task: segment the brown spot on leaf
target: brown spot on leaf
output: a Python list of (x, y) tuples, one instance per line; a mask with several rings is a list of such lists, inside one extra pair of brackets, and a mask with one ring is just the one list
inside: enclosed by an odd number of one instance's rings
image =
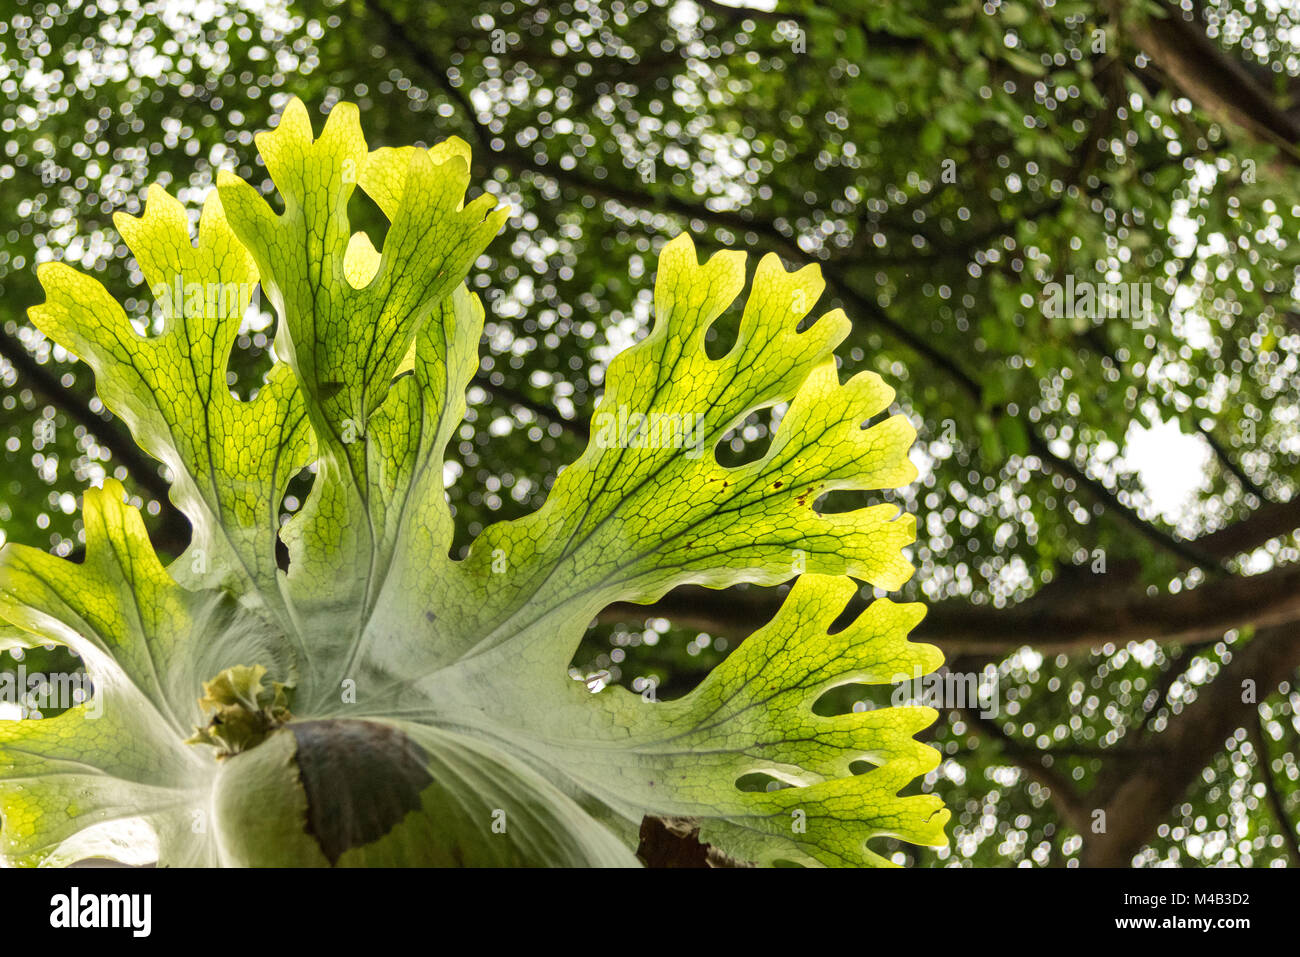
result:
[(370, 844), (389, 833), (407, 814), (421, 808), (421, 793), (433, 783), (426, 751), (401, 732), (386, 725), (361, 720), (335, 719), (293, 723), (285, 727), (294, 734), (297, 744), (296, 762), (308, 803), (306, 831), (315, 837), (332, 866), (348, 849)]

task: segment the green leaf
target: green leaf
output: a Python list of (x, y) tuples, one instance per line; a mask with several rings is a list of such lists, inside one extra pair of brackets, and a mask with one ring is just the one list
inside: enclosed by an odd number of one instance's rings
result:
[[(612, 360), (584, 453), (561, 472), (535, 513), (485, 529), (462, 561), (449, 556), (453, 525), (443, 486), (443, 451), (465, 412), (464, 390), (475, 371), (484, 310), (462, 281), (505, 216), (485, 197), (465, 204), (469, 150), (457, 140), (428, 149), (366, 149), (353, 106), (336, 106), (318, 140), (297, 101), (257, 144), (285, 203), (281, 215), (239, 179), (223, 174), (191, 247), (183, 209), (156, 189), (142, 218), (121, 224), (149, 282), (261, 282), (278, 314), (277, 362), (257, 398), (243, 403), (224, 387), (224, 369), (243, 308), (165, 307), (159, 336), (141, 336), (97, 283), (62, 266), (41, 270), (49, 298), (32, 316), (47, 335), (91, 361), (105, 402), (121, 414), (145, 449), (173, 466), (175, 499), (194, 524), (195, 543), (182, 561), (165, 570), (116, 482), (85, 494), (86, 560), (82, 566), (15, 544), (0, 551), (0, 616), (39, 641), (64, 643), (83, 658), (95, 695), (55, 719), (0, 724), (0, 807), (7, 860), (62, 863), (91, 851), (130, 860), (247, 865), (630, 865), (636, 826), (645, 813), (698, 819), (703, 838), (736, 857), (766, 863), (853, 865), (886, 863), (867, 843), (880, 836), (941, 845), (947, 812), (933, 795), (898, 796), (940, 756), (913, 738), (936, 714), (913, 706), (825, 716), (813, 707), (828, 690), (847, 684), (890, 684), (937, 668), (939, 651), (906, 640), (924, 609), (878, 597), (846, 627), (831, 628), (860, 588), (897, 589), (913, 572), (904, 555), (916, 524), (889, 502), (826, 513), (827, 492), (895, 489), (917, 475), (907, 456), (916, 432), (902, 415), (884, 415), (895, 394), (874, 372), (840, 380), (833, 351), (850, 327), (841, 311), (807, 319), (825, 287), (815, 266), (787, 272), (774, 255), (759, 262), (733, 344), (716, 360), (705, 352), (706, 335), (745, 287), (744, 256), (724, 251), (701, 263), (688, 235), (669, 242), (660, 254), (651, 334)], [(691, 694), (666, 703), (613, 687), (594, 696), (567, 671), (590, 620), (614, 601), (651, 602), (679, 585), (779, 584), (797, 579), (775, 620), (752, 635)], [(714, 447), (753, 411), (778, 408), (780, 422), (764, 455), (738, 468), (719, 465)], [(347, 198), (359, 183), (391, 221), (381, 250), (347, 223)], [(280, 532), (277, 513), (287, 478), (305, 463), (315, 471), (308, 503)], [(279, 534), (290, 550), (287, 574), (275, 562)], [(767, 775), (775, 790), (747, 790), (753, 775)], [(184, 564), (201, 553), (212, 562), (201, 575)]]
[[(430, 149), (382, 149), (368, 154), (355, 105), (341, 104), (333, 110), (319, 139), (314, 139), (305, 106), (294, 99), (274, 132), (258, 135), (258, 147), (285, 204), (280, 216), (247, 184), (227, 172), (218, 178), (219, 189), (235, 231), (258, 263), (264, 288), (280, 314), (283, 355), (299, 384), (319, 449), (316, 465), (320, 476), (298, 522), (285, 536), (293, 559), (289, 586), (299, 603), (318, 601), (364, 619), (390, 561), (407, 502), (421, 514), (412, 521), (435, 523), (434, 537), (449, 537), (450, 520), (441, 496), (441, 452), (463, 413), (463, 389), (477, 363), (476, 345), (482, 322), (481, 307), (463, 291), (445, 302), (504, 221), (507, 209), (490, 212), (493, 200), (487, 194), (465, 206), (463, 199), (469, 182), (468, 149), (457, 139)], [(364, 234), (352, 234), (346, 213), (347, 201), (359, 182), (391, 220), (380, 255)], [(416, 377), (394, 386), (393, 377), (414, 346)], [(372, 573), (362, 578), (355, 572), (368, 564)]]
[(157, 336), (144, 337), (101, 283), (61, 263), (44, 264), (37, 273), (48, 294), (45, 302), (29, 311), (33, 325), (91, 365), (103, 404), (126, 422), (139, 446), (172, 469), (172, 499), (189, 520), (195, 532), (189, 550), (173, 566), (178, 577), (205, 585), (228, 584), (256, 595), (273, 610), (279, 607), (274, 547), (279, 506), (290, 477), (311, 460), (311, 435), (293, 376), (283, 363), (277, 365), (253, 400), (241, 403), (230, 391), (226, 379), (229, 355), (259, 276), (252, 259), (232, 233), (219, 200), (213, 193), (203, 207), (196, 245), (191, 239), (188, 216), (182, 205), (157, 186), (150, 188), (145, 213), (139, 219), (120, 214), (114, 219), (150, 286), (163, 328)]
[[(203, 678), (246, 659), (264, 661), (283, 667), (274, 634), (263, 620), (234, 606), (221, 591), (182, 589), (158, 562), (137, 510), (124, 504), (122, 486), (108, 479), (103, 489), (89, 489), (85, 495), (86, 557), (79, 565), (26, 546), (8, 543), (0, 553), (0, 616), (42, 640), (62, 643), (78, 654), (94, 680), (94, 698), (54, 718), (0, 723), (0, 802), (5, 824), (0, 836), (6, 858), (18, 862), (69, 862), (93, 852), (133, 861), (152, 850), (171, 863), (214, 861), (205, 833), (190, 834), (190, 816), (205, 808), (216, 769), (212, 761), (183, 743), (183, 734), (201, 720), (194, 689)], [(147, 847), (114, 845), (122, 833), (150, 835)], [(94, 829), (109, 822), (118, 826), (107, 834)]]
[[(878, 600), (844, 630), (829, 631), (857, 586), (844, 577), (805, 575), (798, 581), (775, 619), (743, 642), (695, 691), (678, 701), (654, 703), (618, 687), (591, 697), (579, 686), (530, 719), (530, 749), (567, 771), (589, 791), (626, 815), (643, 810), (701, 820), (701, 838), (745, 860), (852, 866), (886, 863), (864, 847), (868, 839), (888, 835), (919, 844), (941, 844), (948, 813), (933, 795), (900, 798), (896, 795), (911, 779), (936, 767), (939, 754), (911, 737), (934, 721), (937, 713), (926, 707), (896, 707), (835, 716), (817, 716), (811, 707), (823, 693), (845, 684), (885, 684), (927, 673), (943, 662), (936, 647), (907, 642), (906, 634), (924, 615), (922, 606)], [(740, 791), (736, 782), (752, 774), (765, 774), (790, 786), (767, 792)], [(871, 770), (854, 775), (859, 762)]]

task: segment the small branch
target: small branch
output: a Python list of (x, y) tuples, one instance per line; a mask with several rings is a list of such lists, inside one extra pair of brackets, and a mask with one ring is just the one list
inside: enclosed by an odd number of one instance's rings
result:
[(962, 718), (983, 736), (998, 743), (1003, 754), (1041, 785), (1049, 790), (1051, 799), (1064, 820), (1075, 830), (1081, 832), (1086, 828), (1088, 819), (1087, 810), (1074, 786), (1054, 768), (1043, 766), (1044, 752), (1028, 748), (1005, 733), (995, 721), (984, 717), (971, 708), (958, 708)]
[(1300, 495), (1288, 502), (1269, 504), (1258, 509), (1242, 520), (1198, 539), (1198, 546), (1209, 553), (1224, 558), (1230, 557), (1259, 547), (1273, 539), (1292, 535), (1300, 526)]
[(1100, 481), (1089, 476), (1081, 467), (1052, 451), (1047, 441), (1032, 428), (1028, 431), (1030, 449), (1054, 471), (1073, 479), (1110, 510), (1122, 521), (1150, 541), (1192, 565), (1214, 569), (1222, 567), (1218, 557), (1197, 547), (1194, 543), (1181, 539), (1141, 518), (1136, 511), (1120, 502), (1118, 496)]
[(1261, 502), (1269, 502), (1270, 496), (1263, 488), (1253, 481), (1240, 465), (1232, 457), (1228, 451), (1208, 429), (1198, 427), (1199, 433), (1203, 436), (1222, 467), (1232, 474), (1247, 492), (1253, 495)]
[(61, 411), (93, 433), (129, 471), (135, 480), (166, 507), (170, 507), (169, 486), (158, 471), (158, 464), (139, 450), (126, 431), (112, 419), (107, 420), (92, 412), (88, 406), (72, 396), (51, 371), (33, 358), (19, 341), (0, 329), (0, 354), (13, 365), (23, 380), (58, 406)]
[(1292, 867), (1300, 867), (1300, 840), (1297, 836), (1297, 829), (1286, 810), (1284, 801), (1272, 772), (1269, 750), (1263, 728), (1263, 719), (1260, 715), (1256, 722), (1247, 728), (1257, 755), (1260, 772), (1271, 808), (1281, 833), (1284, 836), (1289, 859)]
[(1145, 709), (1142, 723), (1138, 730), (1140, 736), (1145, 737), (1151, 734), (1153, 725), (1163, 706), (1173, 685), (1186, 671), (1198, 652), (1198, 648), (1194, 646), (1183, 649), (1162, 673), (1154, 694), (1150, 707)]

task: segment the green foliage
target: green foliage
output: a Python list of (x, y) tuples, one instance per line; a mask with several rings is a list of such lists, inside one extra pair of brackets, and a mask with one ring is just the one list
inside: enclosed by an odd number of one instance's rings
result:
[[(1189, 99), (1139, 45), (1133, 19), (1168, 2), (953, 3), (948, 0), (782, 0), (775, 15), (700, 0), (586, 4), (580, 0), (276, 0), (254, 7), (218, 1), (182, 18), (161, 1), (14, 0), (0, 23), (0, 327), (0, 528), (5, 538), (79, 559), (87, 537), (76, 501), (86, 485), (120, 478), (165, 561), (191, 542), (155, 464), (97, 402), (89, 368), (25, 322), (25, 309), (42, 298), (33, 264), (59, 259), (96, 275), (142, 328), (151, 327), (140, 272), (111, 222), (115, 210), (139, 212), (154, 181), (196, 208), (224, 168), (270, 192), (252, 137), (295, 94), (311, 104), (357, 101), (373, 142), (400, 145), (455, 131), (473, 146), (474, 176), (511, 205), (510, 239), (492, 244), (466, 279), (487, 310), (467, 407), (444, 456), (457, 558), (490, 524), (536, 511), (560, 469), (579, 457), (610, 355), (649, 330), (653, 263), (668, 238), (689, 230), (702, 252), (739, 247), (821, 265), (829, 300), (856, 320), (837, 353), (843, 378), (872, 369), (898, 390), (897, 405), (917, 427), (918, 482), (885, 497), (918, 516), (917, 573), (898, 596), (932, 603), (920, 635), (941, 646), (958, 672), (997, 671), (1004, 709), (992, 723), (1012, 744), (950, 707), (927, 735), (945, 760), (920, 783), (953, 809), (952, 846), (931, 853), (882, 842), (891, 859), (935, 866), (1075, 863), (1090, 832), (1060, 810), (1072, 786), (1090, 801), (1150, 765), (1192, 699), (1223, 691), (1222, 666), (1245, 650), (1247, 630), (1182, 648), (1151, 621), (1151, 640), (1016, 651), (1012, 643), (1053, 636), (1034, 622), (1064, 620), (1057, 598), (1090, 623), (1130, 586), (1158, 603), (1223, 578), (1214, 568), (1188, 569), (1158, 533), (1197, 537), (1294, 502), (1300, 468), (1295, 291), (1300, 180), (1285, 148), (1258, 142)], [(1153, 824), (1138, 858), (1149, 863), (1267, 866), (1300, 859), (1287, 849), (1300, 805), (1300, 695), (1295, 683), (1260, 706), (1263, 748), (1242, 731), (1212, 761), (1187, 763), (1188, 791)], [(611, 609), (589, 628), (571, 664), (576, 677), (678, 696), (696, 685), (753, 627), (743, 610), (763, 592), (742, 586), (698, 603)], [(1288, 5), (1218, 0), (1191, 5), (1214, 50), (1258, 77), (1285, 110), (1300, 66), (1300, 33)], [(1044, 285), (1067, 274), (1151, 284), (1156, 321), (1052, 319), (1040, 309)], [(1175, 424), (1180, 448), (1219, 447), (1178, 474), (1192, 489), (1181, 506), (1162, 502), (1140, 459), (1153, 444), (1142, 428), (1157, 418)], [(273, 316), (264, 308), (246, 316), (229, 357), (231, 388), (246, 399), (272, 367)], [(1235, 576), (1296, 560), (1294, 526), (1281, 524), (1262, 548), (1227, 560)], [(771, 440), (772, 416), (757, 412), (719, 450), (724, 461), (745, 460)], [(998, 621), (998, 648), (948, 643), (948, 622)], [(817, 704), (822, 715), (880, 704), (889, 695), (850, 685)], [(379, 241), (388, 220), (359, 189), (348, 206), (354, 223)], [(29, 670), (64, 670), (76, 659), (40, 647), (22, 652)], [(291, 478), (279, 520), (298, 512), (311, 476)], [(1075, 575), (1103, 555), (1110, 572), (1081, 593)], [(729, 341), (737, 317), (727, 312), (710, 332), (710, 348)]]
[[(467, 203), (468, 151), (463, 143), (368, 151), (354, 105), (336, 104), (319, 138), (297, 99), (256, 143), (284, 204), (279, 213), (239, 176), (223, 174), (204, 206), (193, 243), (184, 206), (156, 187), (141, 218), (116, 221), (155, 297), (161, 327), (141, 331), (98, 281), (62, 263), (41, 267), (47, 300), (30, 312), (33, 324), (93, 368), (100, 397), (172, 476), (172, 500), (194, 527), (190, 547), (165, 568), (119, 482), (85, 493), (86, 558), (79, 564), (15, 542), (0, 551), (0, 615), (38, 642), (62, 643), (84, 661), (99, 700), (42, 720), (0, 723), (0, 841), (10, 863), (62, 863), (92, 854), (169, 864), (632, 864), (635, 828), (645, 813), (698, 819), (703, 839), (746, 861), (844, 865), (887, 863), (866, 844), (879, 836), (942, 845), (947, 813), (934, 795), (899, 795), (939, 754), (914, 739), (936, 712), (911, 705), (827, 716), (813, 710), (824, 694), (845, 685), (880, 685), (939, 667), (938, 649), (906, 640), (923, 609), (879, 598), (845, 627), (833, 627), (862, 585), (895, 590), (913, 573), (901, 550), (914, 540), (914, 521), (889, 502), (827, 513), (819, 505), (830, 492), (871, 493), (912, 482), (912, 425), (887, 411), (894, 391), (866, 370), (841, 382), (833, 351), (850, 330), (842, 311), (807, 320), (824, 287), (816, 266), (788, 273), (772, 255), (760, 262), (729, 349), (710, 357), (707, 335), (745, 286), (744, 254), (721, 252), (701, 263), (687, 234), (667, 243), (658, 261), (652, 333), (610, 362), (587, 449), (559, 475), (536, 512), (487, 527), (458, 559), (443, 456), (465, 413), (464, 390), (477, 365), (484, 310), (462, 280), (507, 217), (488, 194)], [(614, 686), (594, 695), (566, 671), (589, 621), (615, 601), (652, 602), (679, 585), (780, 584), (798, 576), (779, 613), (685, 697), (661, 702)], [(226, 365), (256, 282), (279, 316), (275, 363), (247, 401), (229, 391)], [(720, 465), (714, 447), (754, 410), (777, 407), (781, 420), (765, 453), (744, 465)], [(389, 220), (380, 249), (351, 226), (347, 205), (358, 185)], [(281, 528), (279, 507), (294, 474), (309, 465), (314, 475), (304, 507)], [(765, 791), (739, 786), (756, 774), (779, 785)]]

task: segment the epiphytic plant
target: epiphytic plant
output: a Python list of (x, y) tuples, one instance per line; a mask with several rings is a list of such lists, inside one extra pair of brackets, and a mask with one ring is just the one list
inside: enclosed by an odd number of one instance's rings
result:
[[(788, 273), (772, 255), (759, 264), (734, 346), (720, 359), (705, 354), (704, 335), (744, 287), (743, 255), (724, 251), (700, 264), (688, 236), (669, 242), (659, 260), (652, 333), (612, 361), (598, 411), (629, 427), (602, 431), (560, 476), (535, 514), (487, 527), (461, 561), (448, 556), (454, 527), (443, 484), (443, 451), (465, 412), (465, 388), (476, 367), (484, 311), (462, 279), (506, 218), (487, 195), (464, 204), (470, 169), (465, 144), (367, 151), (355, 106), (335, 106), (319, 139), (296, 100), (257, 145), (284, 203), (280, 214), (238, 176), (222, 174), (192, 237), (184, 207), (155, 187), (142, 216), (116, 221), (162, 310), (162, 331), (146, 337), (97, 281), (57, 262), (39, 269), (48, 299), (30, 312), (35, 326), (93, 367), (100, 397), (172, 476), (172, 499), (193, 525), (189, 550), (164, 568), (116, 481), (84, 495), (85, 559), (79, 564), (12, 543), (0, 553), (0, 610), (10, 641), (65, 644), (81, 657), (101, 699), (43, 720), (0, 722), (0, 793), (4, 858), (13, 863), (62, 863), (92, 854), (165, 865), (634, 864), (635, 826), (646, 813), (697, 819), (702, 839), (745, 861), (845, 865), (883, 862), (866, 843), (883, 834), (922, 844), (942, 843), (947, 812), (933, 795), (897, 796), (939, 756), (912, 737), (935, 717), (918, 706), (823, 717), (811, 705), (830, 688), (933, 670), (940, 652), (906, 640), (923, 609), (878, 598), (845, 628), (830, 630), (860, 583), (896, 589), (913, 571), (900, 552), (914, 537), (914, 521), (889, 504), (825, 514), (815, 506), (826, 491), (896, 488), (916, 475), (906, 456), (915, 432), (899, 414), (867, 427), (894, 393), (871, 372), (840, 382), (832, 351), (849, 327), (838, 310), (799, 328), (824, 287), (815, 266)], [(612, 601), (651, 602), (679, 584), (779, 583), (800, 575), (777, 617), (742, 643), (693, 693), (656, 703), (614, 686), (594, 695), (565, 671), (589, 621)], [(277, 361), (256, 395), (244, 402), (227, 387), (227, 364), (249, 293), (259, 283), (278, 314)], [(738, 468), (719, 465), (712, 448), (749, 412), (789, 403), (765, 455)], [(348, 225), (347, 199), (359, 185), (391, 221), (380, 251)], [(290, 478), (308, 465), (316, 473), (304, 508), (280, 529), (280, 505)], [(743, 791), (736, 782), (758, 772), (784, 783), (772, 791)], [(290, 554), (286, 571), (275, 555), (281, 538)]]

